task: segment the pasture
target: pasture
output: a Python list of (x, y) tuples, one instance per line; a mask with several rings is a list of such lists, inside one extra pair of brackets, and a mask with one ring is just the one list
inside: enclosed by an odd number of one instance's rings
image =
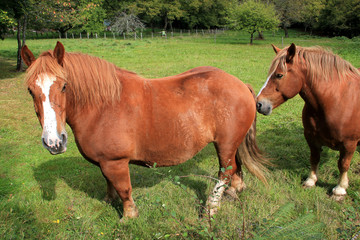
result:
[[(147, 168), (131, 165), (130, 169), (134, 200), (139, 210), (140, 218), (120, 221), (122, 214), (122, 203), (108, 204), (103, 201), (106, 191), (106, 183), (99, 168), (83, 159), (68, 128), (69, 139), (67, 152), (53, 157), (41, 145), (41, 130), (32, 105), (32, 100), (23, 82), (24, 74), (15, 72), (17, 42), (12, 38), (0, 42), (0, 239), (228, 239), (350, 239), (360, 235), (360, 155), (356, 152), (350, 166), (348, 195), (343, 202), (335, 202), (328, 195), (337, 183), (339, 173), (337, 167), (338, 152), (325, 148), (322, 153), (317, 186), (311, 189), (303, 189), (301, 185), (309, 171), (309, 150), (303, 135), (301, 116), (303, 101), (298, 95), (273, 111), (271, 116), (257, 115), (257, 143), (275, 165), (270, 168), (267, 187), (245, 170), (245, 181), (247, 188), (235, 200), (224, 197), (220, 210), (214, 219), (200, 218), (205, 202), (216, 182), (212, 179), (217, 177), (218, 159), (211, 143), (192, 159), (179, 166), (166, 168)], [(103, 58), (121, 67), (149, 78), (163, 77), (177, 74), (198, 66), (212, 66), (220, 68), (254, 87), (255, 91), (259, 91), (266, 79), (269, 66), (274, 54), (271, 43), (282, 48), (282, 32), (265, 34), (266, 41), (255, 41), (254, 45), (248, 45), (249, 38), (248, 34), (229, 31), (217, 36), (215, 44), (214, 37), (180, 37), (164, 39), (123, 40), (103, 39), (61, 39), (66, 51), (85, 53)], [(290, 32), (290, 38), (284, 40), (284, 47), (292, 43), (302, 46), (318, 45), (331, 50), (350, 62), (356, 67), (360, 67), (360, 39), (310, 37), (297, 32)], [(56, 39), (26, 41), (36, 57), (43, 51), (54, 48)]]

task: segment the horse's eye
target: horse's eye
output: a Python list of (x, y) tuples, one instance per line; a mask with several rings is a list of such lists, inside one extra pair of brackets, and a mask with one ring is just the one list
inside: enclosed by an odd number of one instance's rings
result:
[(60, 91), (65, 92), (66, 88), (66, 84), (67, 86), (66, 82), (63, 86), (62, 90)]
[(281, 79), (283, 76), (283, 74), (276, 74), (276, 76), (275, 74), (276, 78)]
[(28, 90), (28, 91), (30, 95), (34, 98), (34, 94), (33, 93), (30, 89), (29, 87)]

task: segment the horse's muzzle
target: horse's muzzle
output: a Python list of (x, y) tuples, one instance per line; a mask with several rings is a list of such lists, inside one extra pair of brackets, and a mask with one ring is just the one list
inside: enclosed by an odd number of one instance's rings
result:
[(258, 112), (264, 115), (270, 115), (272, 111), (272, 107), (273, 109), (271, 102), (265, 99), (263, 100), (261, 100), (256, 103), (256, 107)]
[(51, 137), (47, 137), (47, 135), (45, 134), (43, 135), (42, 140), (43, 145), (50, 153), (54, 155), (63, 153), (66, 151), (67, 147), (67, 133), (62, 131), (61, 136)]

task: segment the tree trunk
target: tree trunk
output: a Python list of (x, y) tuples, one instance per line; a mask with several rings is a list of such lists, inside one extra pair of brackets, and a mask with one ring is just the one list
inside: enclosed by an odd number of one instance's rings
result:
[(65, 38), (65, 32), (67, 32), (62, 29), (59, 29), (60, 34), (61, 38)]
[(153, 22), (151, 20), (150, 26), (152, 30), (152, 33), (155, 33), (155, 28)]
[(285, 32), (285, 38), (288, 38), (289, 37), (288, 30), (286, 26), (283, 26), (283, 28)]
[(252, 32), (251, 35), (250, 41), (250, 45), (254, 44), (253, 43), (253, 38), (254, 32)]
[(24, 46), (26, 41), (26, 34), (27, 20), (27, 16), (25, 13), (24, 18), (22, 29), (22, 46)]
[(258, 34), (258, 39), (260, 40), (264, 40), (264, 36), (262, 31), (259, 31)]
[(164, 25), (164, 29), (162, 29), (166, 31), (168, 23), (168, 21), (167, 14), (164, 19), (165, 24)]
[(172, 21), (169, 22), (169, 23), (171, 31), (172, 32), (173, 32)]
[(18, 27), (17, 32), (17, 39), (18, 45), (17, 58), (17, 62), (16, 71), (22, 71), (22, 67), (21, 50), (21, 35), (20, 33), (21, 29), (20, 31), (21, 25), (21, 19), (19, 19), (21, 18), (17, 19), (17, 26), (18, 24), (17, 29)]

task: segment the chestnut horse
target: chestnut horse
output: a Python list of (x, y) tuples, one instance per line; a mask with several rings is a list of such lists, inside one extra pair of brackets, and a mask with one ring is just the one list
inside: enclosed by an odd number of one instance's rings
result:
[(220, 203), (221, 196), (225, 189), (225, 185), (231, 181), (229, 192), (241, 191), (244, 187), (241, 169), (242, 163), (257, 177), (266, 182), (263, 165), (266, 161), (258, 150), (255, 139), (255, 124), (256, 108), (255, 97), (246, 85), (235, 77), (219, 69), (211, 67), (198, 67), (179, 75), (157, 79), (145, 79), (131, 72), (121, 69), (102, 59), (79, 53), (66, 53), (63, 45), (59, 41), (54, 50), (43, 52), (37, 60), (27, 46), (23, 47), (21, 53), (23, 60), (28, 66), (26, 81), (29, 91), (33, 98), (36, 113), (43, 129), (42, 140), (43, 145), (52, 155), (66, 152), (67, 135), (65, 129), (66, 122), (71, 127), (79, 150), (86, 159), (99, 166), (107, 182), (107, 200), (113, 200), (118, 194), (123, 202), (124, 217), (138, 217), (138, 212), (132, 197), (132, 187), (130, 182), (129, 163), (147, 166), (173, 166), (184, 162), (191, 158), (209, 143), (214, 143), (219, 159), (220, 169), (225, 167), (226, 171), (219, 171), (220, 179), (208, 201), (210, 214), (215, 213)]
[(273, 46), (276, 56), (272, 61), (267, 80), (257, 97), (257, 111), (265, 115), (269, 115), (273, 109), (299, 93), (305, 103), (302, 116), (305, 137), (310, 149), (311, 154), (310, 158), (311, 170), (308, 178), (303, 182), (304, 187), (314, 187), (317, 180), (317, 174), (322, 146), (326, 146), (332, 149), (340, 151), (338, 166), (340, 173), (339, 184), (332, 189), (334, 199), (341, 199), (345, 196), (348, 185), (348, 179), (347, 174), (352, 157), (360, 140), (360, 111), (357, 103), (360, 103), (360, 72), (349, 63), (338, 56), (319, 47), (306, 48), (293, 45), (282, 50)]

